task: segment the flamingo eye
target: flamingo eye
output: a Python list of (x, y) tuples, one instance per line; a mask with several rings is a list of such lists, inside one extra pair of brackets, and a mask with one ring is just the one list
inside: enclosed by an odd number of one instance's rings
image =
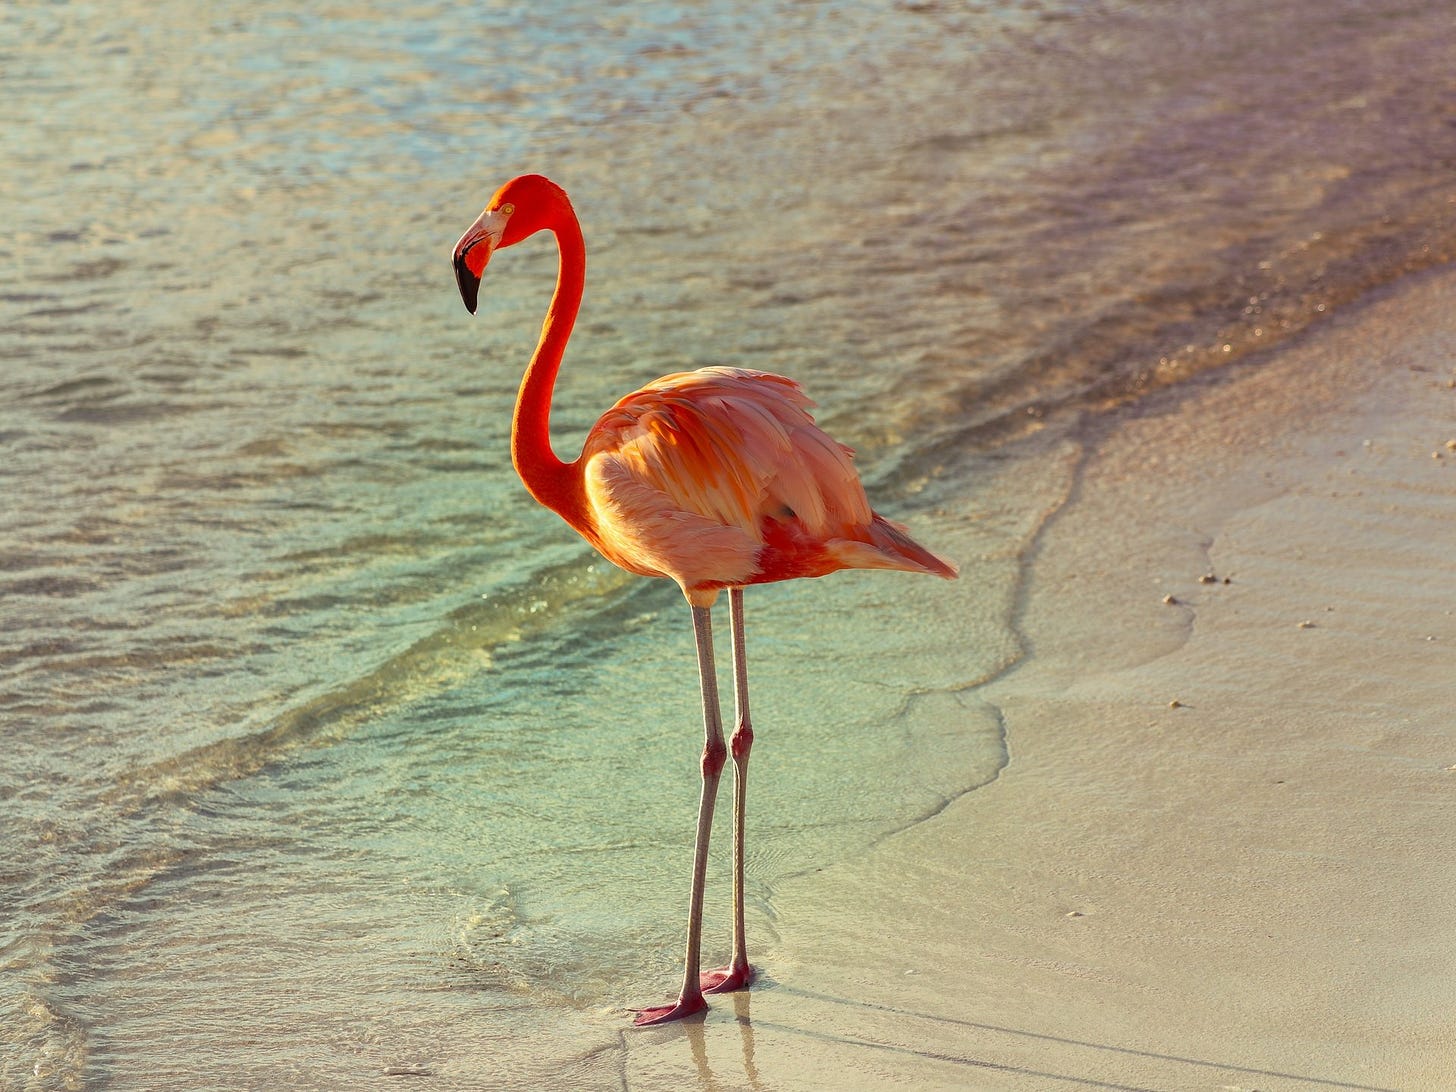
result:
[(512, 216), (515, 210), (515, 206), (510, 203), (506, 203), (498, 208), (496, 211), (502, 216), (507, 217)]

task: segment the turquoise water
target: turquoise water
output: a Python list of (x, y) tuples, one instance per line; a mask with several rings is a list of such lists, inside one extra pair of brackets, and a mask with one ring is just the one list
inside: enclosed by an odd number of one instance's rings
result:
[[(690, 624), (676, 588), (616, 573), (524, 494), (508, 463), (509, 408), (550, 290), (554, 255), (543, 241), (493, 261), (473, 322), (455, 295), (448, 250), (498, 184), (527, 169), (548, 172), (573, 193), (590, 248), (587, 300), (557, 395), (558, 448), (572, 452), (598, 412), (657, 374), (713, 362), (771, 369), (802, 380), (832, 433), (856, 447), (873, 502), (964, 566), (958, 584), (860, 573), (749, 594), (757, 744), (750, 816), (750, 940), (768, 968), (781, 930), (772, 892), (782, 878), (855, 853), (993, 778), (1014, 748), (975, 689), (1024, 653), (1014, 626), (1021, 562), (1040, 518), (1060, 505), (1088, 416), (1213, 367), (1258, 365), (1262, 352), (1404, 274), (1453, 256), (1451, 26), (1443, 5), (1221, 6), (1217, 13), (1062, 4), (597, 6), (391, 5), (209, 7), (125, 4), (12, 5), (0, 16), (7, 230), (0, 236), (0, 482), (0, 801), (0, 1087), (346, 1087), (392, 1073), (428, 1072), (450, 1086), (601, 1077), (626, 1005), (664, 1001), (676, 982), (700, 743)], [(709, 953), (726, 942), (723, 828), (710, 889)]]

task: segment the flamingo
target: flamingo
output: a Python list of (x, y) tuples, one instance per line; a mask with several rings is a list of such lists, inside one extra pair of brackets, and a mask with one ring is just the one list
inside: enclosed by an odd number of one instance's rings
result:
[[(705, 994), (744, 989), (754, 978), (744, 939), (744, 823), (747, 767), (754, 736), (749, 714), (743, 604), (744, 586), (857, 568), (892, 569), (956, 578), (957, 566), (914, 542), (902, 526), (873, 513), (851, 461), (852, 452), (818, 429), (808, 411), (813, 405), (796, 382), (776, 374), (715, 366), (666, 376), (619, 400), (591, 428), (578, 459), (565, 463), (554, 454), (548, 433), (554, 383), (581, 303), (586, 252), (579, 222), (564, 189), (541, 175), (523, 175), (502, 186), (455, 246), (452, 262), (464, 305), (475, 314), (481, 276), (493, 253), (543, 231), (554, 233), (559, 251), (558, 276), (537, 347), (523, 375), (512, 423), (512, 462), (532, 497), (559, 515), (604, 557), (632, 574), (675, 579), (691, 607), (706, 739), (701, 759), (701, 791), (691, 878), (684, 975), (677, 1001), (636, 1011), (635, 1025), (658, 1025), (706, 1010)], [(700, 973), (702, 907), (710, 832), (720, 776), (729, 752), (734, 762), (732, 949), (729, 965)], [(725, 746), (716, 679), (710, 611), (723, 588), (729, 591), (736, 724)]]

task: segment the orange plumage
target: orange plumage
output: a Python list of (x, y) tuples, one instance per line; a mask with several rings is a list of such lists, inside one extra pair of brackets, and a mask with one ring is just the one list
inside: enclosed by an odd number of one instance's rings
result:
[(953, 576), (954, 567), (923, 550), (872, 511), (851, 462), (852, 451), (821, 432), (807, 410), (813, 405), (794, 381), (764, 372), (715, 367), (663, 377), (619, 401), (592, 428), (580, 459), (592, 524), (582, 532), (605, 557), (631, 572), (675, 579), (694, 605), (711, 606), (718, 589), (828, 573), (849, 567), (901, 569)]

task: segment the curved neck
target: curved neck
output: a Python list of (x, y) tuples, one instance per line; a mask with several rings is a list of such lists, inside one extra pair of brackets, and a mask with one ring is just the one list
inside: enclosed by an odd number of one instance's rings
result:
[(585, 248), (580, 226), (569, 205), (547, 226), (555, 234), (560, 256), (557, 283), (544, 320), (540, 340), (522, 380), (515, 409), (512, 430), (512, 458), (518, 474), (534, 498), (575, 526), (580, 524), (585, 505), (582, 487), (575, 463), (563, 463), (553, 452), (550, 440), (550, 408), (557, 373), (581, 303), (585, 271)]

